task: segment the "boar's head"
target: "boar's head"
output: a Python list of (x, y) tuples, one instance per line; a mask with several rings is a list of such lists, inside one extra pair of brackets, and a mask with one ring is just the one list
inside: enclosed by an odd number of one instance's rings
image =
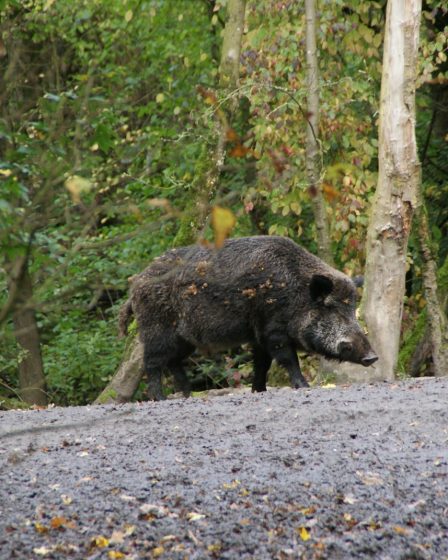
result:
[(305, 348), (331, 359), (361, 364), (366, 367), (372, 365), (378, 358), (369, 343), (356, 318), (356, 292), (355, 285), (346, 275), (332, 275), (314, 274), (311, 279), (309, 286), (310, 308), (305, 321), (301, 326), (300, 339)]

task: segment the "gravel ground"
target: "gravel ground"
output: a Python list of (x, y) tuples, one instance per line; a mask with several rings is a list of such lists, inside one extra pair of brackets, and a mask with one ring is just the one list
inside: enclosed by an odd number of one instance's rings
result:
[(0, 412), (0, 559), (68, 558), (277, 559), (300, 558), (448, 559), (448, 378), (304, 390), (272, 389), (263, 394), (240, 393), (214, 398), (197, 398), (151, 403)]

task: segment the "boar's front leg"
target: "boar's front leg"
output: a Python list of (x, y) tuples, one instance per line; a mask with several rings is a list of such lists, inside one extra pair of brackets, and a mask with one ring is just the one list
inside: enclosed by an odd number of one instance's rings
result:
[(279, 365), (283, 367), (288, 371), (292, 388), (308, 387), (309, 386), (301, 371), (296, 351), (293, 345), (290, 341), (288, 337), (281, 333), (277, 332), (269, 334), (267, 337), (267, 344), (268, 350), (273, 359), (275, 359)]
[(270, 367), (272, 362), (272, 358), (270, 354), (261, 346), (257, 344), (253, 344), (253, 349), (254, 375), (252, 386), (252, 392), (262, 392), (266, 390), (267, 373)]

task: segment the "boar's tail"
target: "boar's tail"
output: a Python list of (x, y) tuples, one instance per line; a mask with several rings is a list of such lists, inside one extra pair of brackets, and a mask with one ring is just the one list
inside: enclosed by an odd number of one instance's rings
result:
[(123, 337), (127, 335), (128, 331), (128, 327), (132, 320), (133, 312), (131, 300), (129, 298), (121, 308), (119, 312), (119, 318), (118, 322), (119, 330), (119, 337)]

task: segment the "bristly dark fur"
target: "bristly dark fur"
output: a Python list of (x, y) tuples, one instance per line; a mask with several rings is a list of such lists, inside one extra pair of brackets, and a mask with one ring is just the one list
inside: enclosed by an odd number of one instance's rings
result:
[(189, 393), (188, 381), (182, 366), (183, 360), (196, 349), (209, 351), (231, 348), (247, 342), (252, 345), (254, 358), (254, 375), (253, 390), (262, 391), (266, 389), (266, 375), (273, 359), (288, 370), (293, 387), (307, 386), (297, 359), (297, 350), (311, 351), (331, 358), (366, 364), (375, 361), (376, 357), (355, 318), (356, 290), (353, 281), (289, 239), (275, 236), (258, 236), (227, 240), (222, 248), (216, 249), (199, 245), (171, 250), (155, 260), (149, 267), (131, 280), (131, 296), (121, 310), (119, 320), (120, 332), (124, 334), (134, 312), (138, 325), (139, 335), (144, 347), (144, 366), (153, 398), (162, 399), (161, 374), (164, 369), (171, 370), (177, 385), (185, 394)]
[(121, 308), (119, 314), (118, 322), (119, 330), (119, 337), (122, 338), (128, 334), (128, 327), (132, 320), (133, 313), (131, 300), (129, 298)]

